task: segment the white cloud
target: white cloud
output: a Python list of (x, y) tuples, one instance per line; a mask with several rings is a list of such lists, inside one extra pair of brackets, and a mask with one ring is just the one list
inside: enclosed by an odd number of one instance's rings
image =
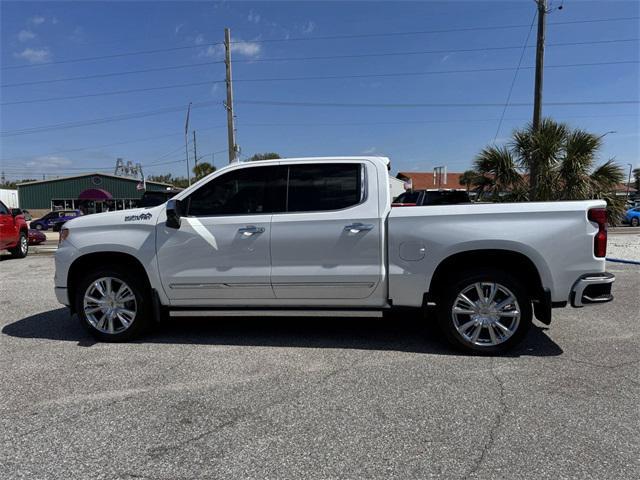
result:
[(375, 153), (377, 151), (377, 147), (373, 146), (369, 148), (362, 151), (361, 153), (366, 155)]
[(258, 24), (260, 22), (261, 18), (260, 14), (254, 11), (255, 10), (250, 10), (248, 15), (247, 20), (252, 23)]
[(312, 21), (307, 21), (302, 27), (302, 33), (307, 34), (309, 34), (316, 30), (316, 23)]
[(177, 35), (181, 30), (184, 26), (184, 23), (182, 23), (175, 26), (174, 33)]
[(37, 35), (33, 32), (29, 30), (21, 30), (18, 34), (18, 40), (21, 42), (26, 42), (35, 38), (36, 38)]
[(54, 169), (68, 166), (72, 164), (72, 161), (64, 157), (52, 156), (41, 156), (26, 162), (26, 166), (32, 168), (45, 168)]
[(19, 58), (27, 61), (34, 64), (38, 63), (42, 63), (48, 61), (51, 57), (51, 53), (49, 49), (45, 47), (46, 48), (26, 48), (20, 52), (16, 52), (13, 54), (15, 58)]
[[(261, 44), (256, 42), (246, 41), (239, 40), (232, 40), (231, 49), (232, 54), (236, 54), (248, 57), (257, 57), (261, 52)], [(203, 57), (207, 57), (222, 58), (224, 55), (224, 46), (220, 45), (210, 45), (204, 50), (200, 52), (198, 56)]]
[(198, 34), (195, 38), (194, 41), (195, 45), (202, 45), (204, 42), (205, 44), (205, 39), (203, 35), (202, 34)]
[(237, 54), (253, 57), (257, 56), (261, 51), (261, 44), (254, 42), (250, 42), (246, 42), (236, 43), (232, 43), (231, 48), (232, 53), (239, 53)]
[(46, 20), (47, 19), (43, 16), (38, 15), (28, 19), (28, 23), (30, 23), (34, 25), (39, 25), (43, 24)]

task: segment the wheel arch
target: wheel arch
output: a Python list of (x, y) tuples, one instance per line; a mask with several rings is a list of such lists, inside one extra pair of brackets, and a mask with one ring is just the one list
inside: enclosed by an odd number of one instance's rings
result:
[(433, 300), (437, 299), (441, 292), (441, 286), (446, 285), (448, 279), (453, 272), (474, 268), (499, 268), (519, 278), (525, 285), (533, 300), (541, 300), (546, 296), (540, 272), (532, 260), (523, 253), (511, 250), (499, 249), (482, 249), (455, 253), (441, 261), (436, 268), (429, 284), (428, 297)]
[(70, 266), (67, 277), (67, 285), (69, 302), (73, 311), (75, 309), (74, 300), (78, 283), (84, 274), (94, 268), (102, 266), (115, 267), (125, 267), (129, 272), (138, 276), (145, 282), (144, 287), (150, 292), (151, 286), (148, 274), (142, 263), (134, 256), (126, 253), (110, 251), (100, 252), (88, 253), (77, 258), (73, 262)]

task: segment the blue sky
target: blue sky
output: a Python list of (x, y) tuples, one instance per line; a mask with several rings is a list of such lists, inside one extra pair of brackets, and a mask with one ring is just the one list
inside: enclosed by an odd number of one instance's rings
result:
[[(1, 2), (2, 110), (0, 166), (9, 178), (39, 177), (113, 168), (116, 157), (142, 163), (146, 174), (171, 173), (184, 176), (184, 120), (187, 103), (210, 102), (192, 111), (190, 128), (198, 131), (198, 154), (210, 162), (214, 151), (217, 167), (227, 163), (224, 91), (224, 69), (221, 46), (208, 44), (223, 41), (223, 27), (230, 26), (235, 43), (233, 52), (238, 142), (244, 155), (273, 150), (285, 156), (381, 154), (391, 156), (394, 171), (427, 170), (446, 164), (452, 172), (469, 168), (476, 153), (494, 139), (503, 107), (536, 9), (532, 0), (503, 2), (479, 1), (409, 2)], [(639, 97), (639, 28), (640, 2), (566, 1), (548, 17), (544, 102), (637, 101)], [(544, 106), (544, 114), (594, 132), (608, 133), (601, 158), (640, 166), (639, 103), (604, 105)], [(499, 106), (407, 108), (255, 105), (249, 101), (360, 104), (494, 103)], [(172, 107), (180, 110), (121, 121), (16, 135), (22, 129), (155, 111)], [(532, 106), (508, 106), (496, 141), (503, 142), (512, 130), (530, 120)], [(533, 68), (522, 68), (516, 78), (510, 103), (531, 103), (533, 96)], [(201, 85), (113, 95), (29, 103), (16, 102), (183, 84)], [(17, 86), (12, 84), (176, 66), (188, 67), (142, 73)], [(170, 48), (159, 53), (67, 62), (75, 59)], [(356, 76), (338, 79), (255, 81), (261, 79), (317, 76)], [(328, 56), (378, 54), (364, 57), (269, 61), (280, 58)], [(366, 34), (457, 29), (453, 32), (371, 36)], [(535, 48), (526, 48), (521, 66), (534, 66)], [(499, 70), (419, 75), (415, 73), (480, 69)], [(636, 17), (609, 22), (569, 23), (574, 21)], [(603, 42), (612, 40), (626, 41), (580, 45), (554, 45), (581, 42)], [(535, 26), (527, 44), (535, 46)], [(357, 37), (334, 39), (322, 38), (343, 35)], [(484, 29), (459, 31), (469, 26)], [(564, 64), (599, 64), (568, 67)], [(405, 54), (437, 50), (433, 53)]]

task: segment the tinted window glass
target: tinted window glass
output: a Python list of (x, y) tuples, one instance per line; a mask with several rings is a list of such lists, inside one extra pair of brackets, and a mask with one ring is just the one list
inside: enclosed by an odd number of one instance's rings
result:
[(189, 197), (188, 215), (197, 216), (228, 215), (258, 214), (284, 211), (285, 202), (286, 168), (277, 166), (268, 167), (251, 167), (233, 171), (212, 180), (200, 188)]
[(457, 191), (430, 191), (426, 192), (423, 201), (423, 205), (443, 205), (465, 203), (470, 203), (469, 195), (465, 192)]
[(7, 214), (9, 213), (7, 208), (1, 201), (0, 203), (0, 214)]
[(334, 210), (341, 209), (358, 204), (361, 200), (361, 164), (333, 164), (315, 165), (294, 165), (290, 167), (289, 173), (287, 211), (292, 212)]
[(397, 197), (395, 201), (395, 203), (417, 203), (418, 200), (420, 195), (420, 192), (405, 192)]

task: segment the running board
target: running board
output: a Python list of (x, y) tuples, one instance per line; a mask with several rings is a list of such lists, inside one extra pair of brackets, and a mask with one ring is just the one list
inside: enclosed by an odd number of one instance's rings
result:
[(287, 310), (272, 310), (268, 309), (262, 310), (216, 310), (173, 310), (169, 312), (169, 316), (174, 317), (277, 317), (379, 317), (383, 317), (383, 312), (378, 310)]

